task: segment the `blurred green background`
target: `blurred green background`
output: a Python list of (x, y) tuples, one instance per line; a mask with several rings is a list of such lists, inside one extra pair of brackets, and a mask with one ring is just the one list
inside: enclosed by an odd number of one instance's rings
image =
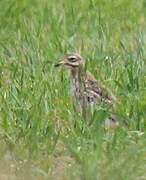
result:
[[(101, 179), (105, 180), (128, 179), (142, 180), (146, 179), (146, 137), (145, 133), (146, 127), (146, 22), (146, 0), (78, 0), (58, 0), (1, 0), (0, 3), (0, 115), (0, 160), (0, 179), (65, 179)], [(116, 111), (119, 117), (121, 124), (126, 124), (126, 127), (121, 126), (116, 132), (104, 132), (101, 121), (103, 120), (103, 112), (97, 106), (97, 114), (93, 126), (82, 131), (82, 127), (85, 126), (83, 119), (80, 115), (76, 114), (69, 97), (69, 82), (68, 73), (61, 70), (54, 69), (53, 65), (67, 52), (79, 52), (86, 60), (87, 67), (95, 76), (98, 79), (109, 87), (116, 94), (119, 99), (119, 103)]]

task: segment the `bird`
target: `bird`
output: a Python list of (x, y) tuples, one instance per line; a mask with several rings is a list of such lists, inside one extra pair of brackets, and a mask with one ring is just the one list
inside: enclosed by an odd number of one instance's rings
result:
[[(94, 109), (92, 108), (98, 105), (104, 105), (110, 108), (113, 108), (116, 103), (116, 97), (102, 84), (90, 73), (92, 72), (87, 71), (85, 65), (85, 61), (83, 57), (80, 54), (76, 53), (69, 53), (64, 56), (59, 62), (54, 65), (56, 67), (62, 66), (69, 70), (70, 71), (71, 93), (72, 99), (75, 104), (78, 104), (86, 116), (86, 109)], [(105, 124), (105, 129), (111, 129), (109, 128), (116, 129), (119, 125), (119, 123), (114, 116), (110, 115), (105, 121), (104, 126)]]

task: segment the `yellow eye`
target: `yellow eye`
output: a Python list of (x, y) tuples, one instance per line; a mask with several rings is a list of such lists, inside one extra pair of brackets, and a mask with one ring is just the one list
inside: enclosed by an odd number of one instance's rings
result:
[(74, 62), (76, 62), (76, 59), (72, 58), (70, 59), (69, 60), (69, 61)]
[(72, 57), (68, 57), (68, 60), (71, 62), (76, 62), (77, 60), (75, 56), (70, 56)]

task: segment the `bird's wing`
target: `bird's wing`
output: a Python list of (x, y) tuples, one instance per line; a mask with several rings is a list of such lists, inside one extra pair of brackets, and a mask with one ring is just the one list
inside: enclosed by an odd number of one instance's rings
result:
[(93, 102), (97, 103), (99, 102), (103, 102), (107, 104), (111, 104), (112, 105), (115, 101), (116, 99), (111, 92), (108, 91), (110, 90), (108, 90), (96, 80), (94, 76), (89, 72), (88, 72), (86, 76), (85, 83), (85, 89), (87, 97), (89, 102)]

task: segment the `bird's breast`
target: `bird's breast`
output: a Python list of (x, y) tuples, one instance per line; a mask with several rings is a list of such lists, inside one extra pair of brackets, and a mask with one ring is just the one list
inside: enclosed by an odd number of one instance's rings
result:
[(78, 96), (79, 98), (80, 92), (80, 85), (78, 80), (76, 79), (72, 79), (71, 84), (71, 92), (72, 96), (77, 98)]

